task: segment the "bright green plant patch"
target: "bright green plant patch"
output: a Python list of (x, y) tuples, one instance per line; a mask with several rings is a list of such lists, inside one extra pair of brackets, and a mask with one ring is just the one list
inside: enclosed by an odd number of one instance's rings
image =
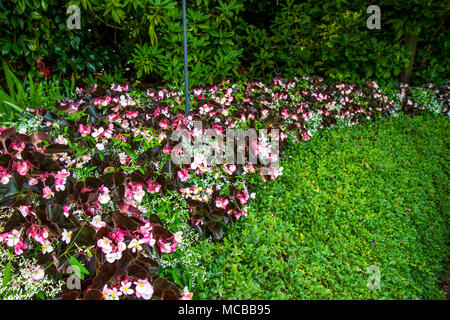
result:
[[(443, 299), (444, 295), (439, 286), (448, 254), (449, 222), (448, 179), (449, 169), (448, 152), (450, 123), (447, 117), (435, 116), (422, 116), (414, 117), (400, 116), (364, 125), (326, 131), (306, 142), (290, 147), (286, 154), (284, 175), (280, 179), (259, 186), (256, 200), (247, 217), (228, 232), (223, 242), (199, 246), (207, 280), (196, 296), (203, 299)], [(366, 270), (371, 265), (379, 266), (380, 274), (380, 289), (368, 289), (366, 281), (375, 275)]]

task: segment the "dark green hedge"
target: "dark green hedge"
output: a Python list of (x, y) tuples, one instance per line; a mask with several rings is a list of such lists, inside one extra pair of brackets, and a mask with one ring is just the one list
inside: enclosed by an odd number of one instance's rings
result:
[[(330, 1), (262, 0), (187, 0), (188, 10), (190, 76), (193, 85), (221, 80), (228, 77), (237, 78), (244, 75), (248, 78), (262, 78), (268, 76), (290, 76), (307, 74), (324, 76), (333, 81), (357, 81), (371, 78), (380, 81), (396, 80), (411, 58), (411, 52), (404, 44), (405, 39), (413, 39), (417, 46), (411, 81), (447, 83), (449, 59), (447, 54), (449, 44), (447, 22), (449, 7), (445, 1), (405, 1), (381, 0), (377, 3), (381, 10), (381, 30), (368, 30), (366, 20), (371, 15), (365, 11), (371, 2), (359, 0), (354, 1), (334, 0)], [(104, 72), (161, 84), (183, 82), (181, 1), (165, 0), (76, 0), (65, 3), (55, 0), (0, 0), (0, 51), (18, 73), (38, 72), (37, 61), (42, 59), (54, 75), (70, 76), (73, 72), (79, 77)], [(81, 30), (68, 30), (66, 9), (71, 3), (81, 7)]]

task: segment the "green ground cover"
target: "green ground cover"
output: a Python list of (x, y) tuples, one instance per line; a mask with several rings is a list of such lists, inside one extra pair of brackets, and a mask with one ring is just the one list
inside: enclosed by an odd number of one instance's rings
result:
[[(202, 299), (444, 299), (440, 284), (448, 257), (449, 221), (448, 180), (449, 166), (448, 155), (450, 120), (442, 116), (400, 116), (352, 127), (325, 131), (305, 143), (290, 146), (286, 153), (284, 174), (280, 179), (258, 186), (257, 198), (246, 218), (228, 231), (224, 241), (199, 245), (198, 250), (202, 253), (201, 264), (206, 267), (206, 281), (196, 289), (195, 297)], [(367, 279), (374, 275), (366, 271), (371, 264), (380, 268), (380, 289), (367, 289)]]

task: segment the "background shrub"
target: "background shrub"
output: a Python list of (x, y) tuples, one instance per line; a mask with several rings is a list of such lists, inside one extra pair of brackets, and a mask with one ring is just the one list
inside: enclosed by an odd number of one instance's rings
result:
[[(187, 6), (190, 77), (192, 85), (219, 81), (225, 78), (280, 76), (290, 77), (303, 74), (325, 76), (330, 80), (355, 81), (373, 79), (386, 82), (398, 78), (420, 83), (432, 81), (439, 83), (448, 81), (449, 58), (447, 54), (449, 44), (447, 23), (450, 6), (443, 1), (423, 1), (419, 0), (403, 2), (383, 0), (378, 3), (381, 9), (381, 30), (369, 30), (366, 26), (368, 1), (363, 1), (263, 0), (187, 0)], [(156, 84), (182, 82), (183, 59), (182, 42), (181, 2), (169, 0), (139, 0), (117, 1), (95, 0), (73, 0), (63, 5), (57, 0), (1, 0), (0, 5), (0, 51), (17, 72), (22, 76), (30, 70), (34, 77), (38, 72), (37, 62), (42, 59), (50, 68), (52, 74), (67, 77), (74, 73), (79, 78), (95, 74), (115, 74)], [(76, 4), (81, 8), (81, 30), (67, 30), (67, 5)], [(410, 75), (401, 71), (413, 61)]]

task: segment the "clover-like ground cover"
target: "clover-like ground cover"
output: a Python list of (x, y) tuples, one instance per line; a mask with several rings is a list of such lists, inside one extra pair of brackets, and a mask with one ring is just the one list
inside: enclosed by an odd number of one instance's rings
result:
[[(258, 187), (256, 200), (246, 219), (228, 231), (223, 242), (203, 247), (203, 262), (206, 266), (208, 280), (198, 294), (200, 298), (215, 299), (445, 299), (440, 283), (448, 257), (449, 221), (448, 179), (449, 169), (448, 153), (450, 122), (446, 116), (401, 116), (352, 127), (326, 131), (304, 143), (292, 146), (287, 150), (283, 176), (267, 185), (263, 184)], [(370, 265), (378, 265), (381, 275), (380, 289), (368, 290), (366, 282), (372, 274), (366, 272)]]

